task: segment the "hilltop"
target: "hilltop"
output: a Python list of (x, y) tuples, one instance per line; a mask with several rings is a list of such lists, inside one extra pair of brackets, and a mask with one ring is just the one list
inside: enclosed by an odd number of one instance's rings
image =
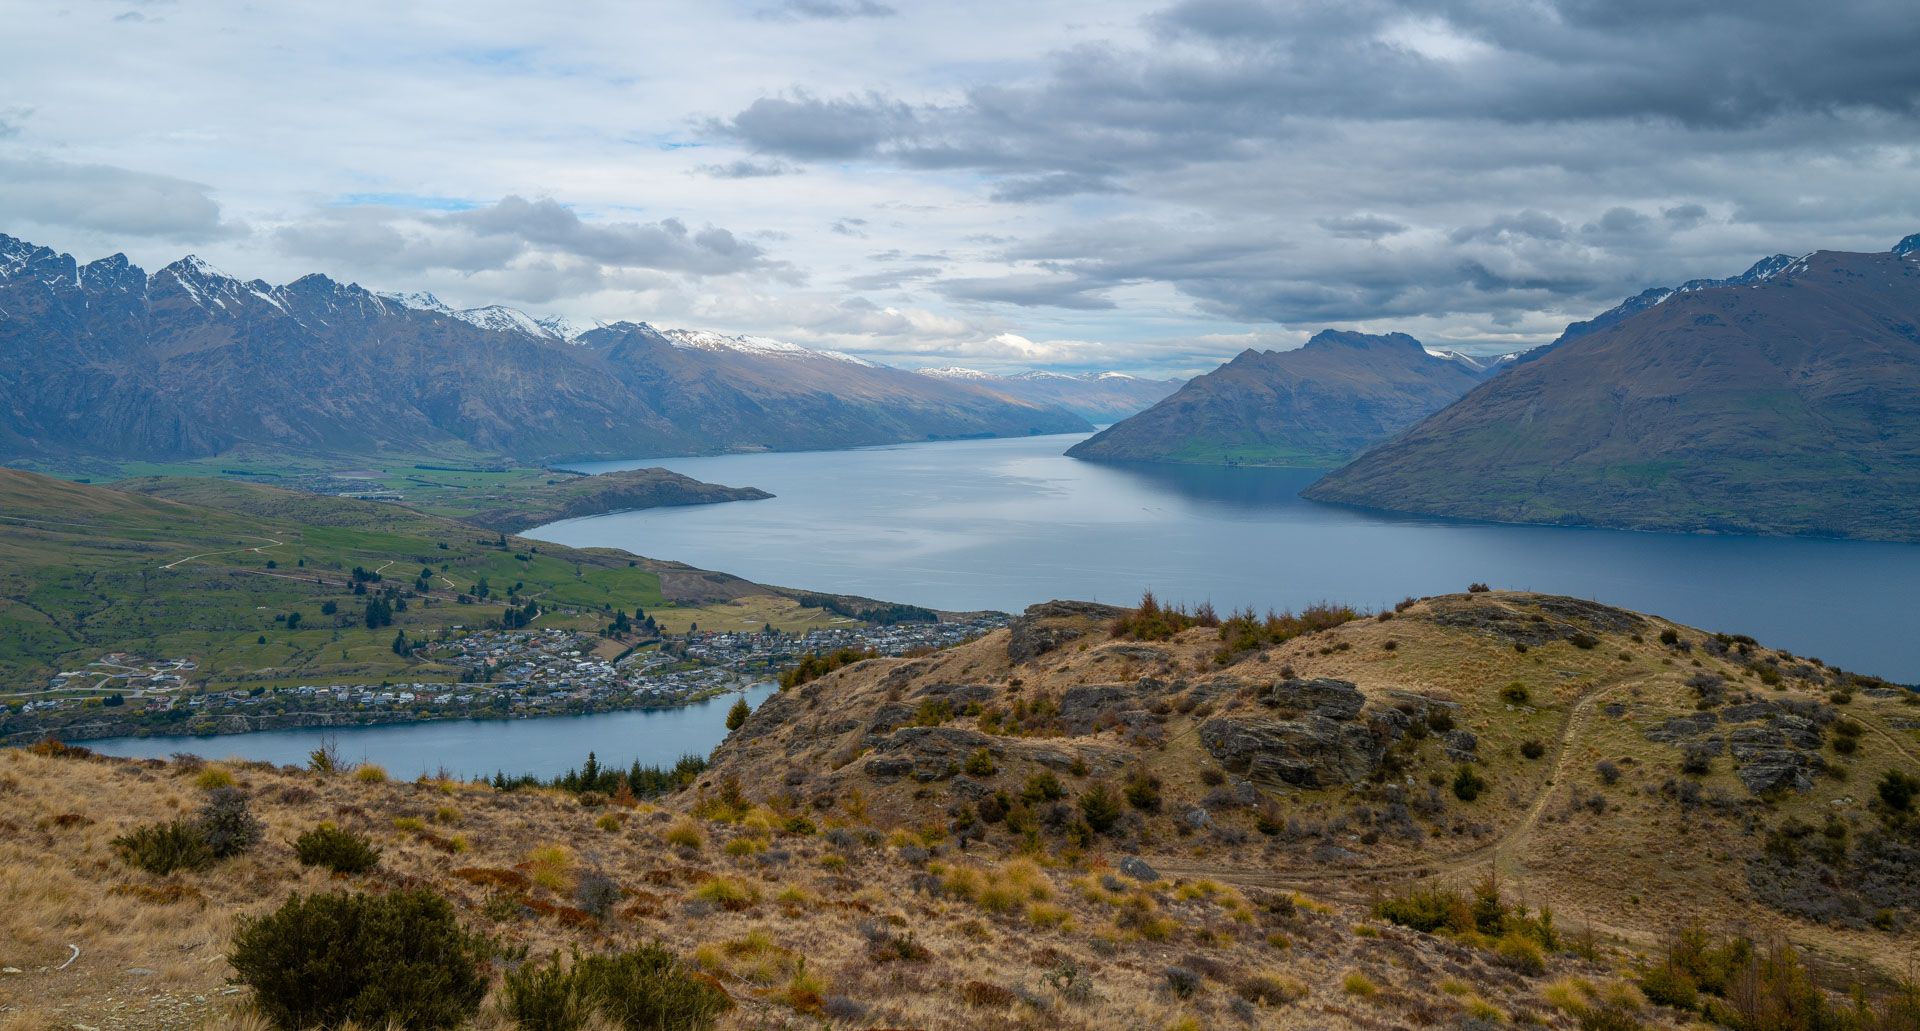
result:
[[(1252, 621), (1064, 602), (1035, 606), (1009, 629), (924, 658), (859, 660), (783, 691), (746, 718), (706, 764), (635, 774), (672, 790), (644, 803), (617, 769), (579, 770), (546, 789), (227, 762), (106, 760), (56, 746), (0, 752), (0, 861), (15, 887), (0, 927), (0, 962), (27, 973), (0, 982), (0, 1000), (26, 1028), (118, 1014), (121, 1028), (259, 1027), (245, 991), (222, 995), (239, 919), (270, 914), (296, 891), (426, 891), (450, 901), (452, 919), (501, 943), (480, 976), (480, 1027), (512, 1027), (505, 987), (557, 954), (610, 955), (656, 941), (677, 958), (689, 992), (726, 994), (718, 1026), (989, 1028), (1411, 1027), (1676, 1028), (1743, 1021), (1792, 992), (1803, 1016), (1815, 1003), (1808, 970), (1837, 989), (1860, 983), (1877, 1009), (1858, 1019), (1846, 1001), (1817, 1002), (1857, 1031), (1895, 1031), (1920, 1012), (1920, 995), (1892, 988), (1916, 919), (1909, 850), (1920, 825), (1873, 785), (1916, 768), (1915, 709), (1902, 690), (1757, 644), (1574, 598), (1479, 591), (1405, 602), (1382, 619), (1331, 607)], [(135, 870), (111, 843), (141, 825), (234, 805), (231, 782), (266, 832), (244, 855), (162, 875)], [(288, 843), (324, 822), (381, 850), (372, 870), (331, 875), (300, 863)], [(1733, 941), (1758, 938), (1757, 959)]]
[(429, 298), (385, 295), (315, 274), (278, 286), (235, 278), (190, 255), (150, 275), (119, 254), (89, 263), (0, 234), (0, 360), (19, 373), (0, 380), (0, 463), (93, 472), (131, 461), (170, 462), (242, 451), (287, 456), (400, 454), (463, 461), (503, 455), (528, 463), (730, 451), (818, 449), (946, 438), (1078, 431), (1089, 424), (1064, 409), (1020, 401), (971, 384), (932, 379), (839, 354), (743, 337), (661, 330), (637, 321), (564, 331), (499, 306), (456, 312)]
[(1070, 449), (1067, 455), (1086, 459), (1293, 467), (1330, 467), (1459, 398), (1503, 365), (1433, 354), (1411, 336), (1323, 331), (1296, 350), (1259, 352), (1249, 349), (1217, 369), (1192, 380), (1149, 409), (1113, 425)]
[(1512, 522), (1605, 526), (1647, 530), (1920, 540), (1920, 277), (1920, 251), (1873, 254), (1819, 251), (1750, 279), (1667, 294), (1649, 307), (1563, 342), (1503, 374), (1308, 488), (1303, 497), (1381, 509)]

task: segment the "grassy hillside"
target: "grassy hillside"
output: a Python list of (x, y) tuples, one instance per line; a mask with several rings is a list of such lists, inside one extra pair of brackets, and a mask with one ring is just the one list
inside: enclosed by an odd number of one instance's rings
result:
[[(1494, 873), (1509, 892), (1552, 909), (1564, 929), (1591, 928), (1639, 951), (1657, 950), (1675, 927), (1703, 919), (1716, 931), (1779, 927), (1820, 965), (1897, 978), (1920, 919), (1912, 859), (1920, 848), (1920, 822), (1886, 808), (1876, 791), (1889, 773), (1920, 777), (1920, 701), (1911, 692), (1757, 644), (1571, 598), (1491, 591), (1426, 599), (1373, 618), (1328, 611), (1214, 627), (1161, 618), (1115, 633), (1122, 611), (1071, 604), (1037, 606), (1010, 630), (926, 659), (861, 662), (771, 700), (715, 753), (715, 776), (770, 786), (788, 769), (806, 770), (795, 797), (855, 798), (873, 819), (918, 827), (973, 816), (986, 848), (1068, 855), (1139, 853), (1163, 873), (1253, 888), (1312, 890), (1361, 901), (1393, 884), (1421, 879), (1459, 886)], [(1077, 803), (1105, 787), (1128, 797), (1112, 829), (1086, 839)]]
[[(740, 609), (742, 599), (765, 597), (753, 615), (809, 620), (787, 597), (734, 577), (603, 549), (579, 550), (507, 536), (392, 504), (356, 501), (213, 478), (160, 478), (125, 481), (110, 490), (6, 469), (0, 472), (0, 686), (37, 686), (52, 672), (117, 649), (154, 657), (192, 657), (215, 684), (272, 684), (296, 680), (375, 681), (403, 672), (433, 677), (451, 673), (395, 654), (390, 647), (397, 629), (416, 639), (452, 625), (476, 626), (501, 618), (507, 596), (548, 609), (539, 625), (603, 627), (609, 608), (654, 610), (669, 627), (682, 630), (713, 605), (716, 618)], [(355, 567), (380, 575), (375, 591), (400, 586), (410, 601), (389, 626), (370, 630), (361, 618), (366, 598), (352, 593)], [(292, 612), (303, 617), (290, 631), (283, 619)]]

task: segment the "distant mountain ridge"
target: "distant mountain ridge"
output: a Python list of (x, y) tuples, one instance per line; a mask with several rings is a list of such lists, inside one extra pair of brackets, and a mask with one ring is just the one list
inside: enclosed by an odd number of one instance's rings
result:
[(919, 375), (980, 385), (1006, 395), (1038, 404), (1057, 405), (1096, 423), (1116, 421), (1141, 411), (1170, 394), (1181, 385), (1182, 380), (1142, 378), (1116, 372), (1087, 373), (1075, 375), (1039, 370), (1009, 375), (1001, 375), (960, 367), (916, 369)]
[(1409, 335), (1323, 331), (1296, 350), (1261, 352), (1249, 349), (1222, 366), (1191, 381), (1154, 406), (1074, 446), (1066, 454), (1083, 459), (1292, 467), (1330, 467), (1453, 401), (1506, 364), (1511, 356), (1489, 359), (1433, 351)]
[(1884, 253), (1817, 252), (1782, 263), (1768, 258), (1744, 276), (1678, 291), (1545, 350), (1314, 484), (1302, 496), (1381, 509), (1482, 519), (1664, 530), (1920, 540), (1920, 233)]
[(0, 379), (0, 463), (33, 464), (201, 458), (244, 446), (314, 453), (494, 454), (531, 462), (751, 450), (821, 449), (944, 438), (1085, 431), (1089, 423), (1062, 408), (1021, 400), (978, 385), (939, 380), (841, 355), (764, 340), (622, 322), (586, 328), (560, 320), (538, 320), (502, 305), (456, 312), (428, 295), (383, 295), (315, 273), (281, 286), (230, 277), (198, 258), (184, 258), (149, 276), (120, 254), (82, 265), (69, 256), (0, 234), (0, 362), (19, 373)]

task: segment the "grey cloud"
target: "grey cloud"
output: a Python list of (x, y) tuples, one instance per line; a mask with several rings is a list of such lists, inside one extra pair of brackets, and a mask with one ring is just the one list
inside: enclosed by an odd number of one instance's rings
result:
[(70, 163), (37, 158), (17, 159), (0, 158), (0, 220), (90, 229), (110, 233), (195, 242), (229, 237), (247, 232), (243, 224), (222, 221), (220, 205), (210, 195), (210, 187), (182, 179), (105, 165)]
[(829, 226), (830, 230), (836, 234), (864, 238), (867, 234), (857, 228), (867, 224), (867, 220), (853, 217), (837, 219)]
[(1316, 223), (1333, 235), (1344, 238), (1374, 240), (1405, 232), (1409, 227), (1392, 219), (1371, 215), (1353, 215), (1317, 219)]
[(1530, 238), (1540, 240), (1561, 240), (1567, 238), (1571, 230), (1568, 225), (1554, 217), (1538, 211), (1530, 210), (1498, 217), (1483, 225), (1460, 228), (1451, 234), (1450, 239), (1457, 244), (1485, 239), (1494, 240), (1517, 238)]
[(1050, 307), (1077, 310), (1110, 310), (1118, 307), (1112, 300), (1094, 293), (1110, 284), (1085, 281), (1080, 278), (1030, 274), (1016, 274), (1003, 277), (947, 279), (937, 284), (938, 291), (947, 298), (960, 301), (981, 301), (1007, 303), (1025, 307)]
[(1583, 233), (1622, 236), (1639, 234), (1649, 231), (1653, 225), (1653, 219), (1642, 213), (1624, 206), (1616, 206), (1606, 211), (1596, 222), (1587, 224), (1582, 227)]
[(787, 0), (777, 7), (759, 10), (755, 15), (762, 20), (773, 21), (824, 20), (845, 21), (861, 18), (883, 18), (897, 15), (896, 8), (869, 0), (854, 0), (845, 4), (828, 0)]
[(1684, 231), (1698, 226), (1706, 220), (1708, 212), (1702, 205), (1691, 203), (1665, 209), (1661, 214), (1676, 231)]
[(783, 161), (759, 162), (744, 159), (722, 164), (709, 164), (698, 166), (695, 171), (711, 178), (720, 179), (740, 179), (773, 177), (798, 173), (798, 169)]
[(864, 290), (878, 290), (895, 289), (909, 282), (933, 278), (939, 275), (941, 270), (937, 268), (923, 266), (886, 271), (856, 276), (843, 281), (849, 289)]
[(762, 249), (716, 226), (692, 229), (672, 217), (652, 223), (589, 224), (552, 199), (533, 201), (510, 195), (492, 206), (442, 214), (375, 206), (326, 209), (311, 218), (281, 228), (276, 235), (286, 251), (306, 257), (336, 259), (389, 268), (448, 269), (465, 272), (499, 269), (517, 261), (528, 267), (544, 261), (558, 268), (580, 261), (607, 268), (637, 268), (699, 276), (758, 272), (790, 278), (792, 271), (785, 263), (770, 260)]
[[(1324, 120), (1447, 119), (1467, 125), (1658, 121), (1711, 130), (1750, 127), (1793, 113), (1859, 121), (1870, 114), (1891, 119), (1873, 131), (1909, 140), (1920, 100), (1920, 21), (1898, 2), (1857, 5), (1842, 14), (1805, 4), (1680, 4), (1640, 18), (1623, 17), (1609, 4), (1576, 0), (1527, 5), (1471, 0), (1434, 5), (1393, 0), (1348, 4), (1283, 4), (1233, 0), (1192, 0), (1151, 19), (1164, 44), (1136, 51), (1089, 43), (1056, 54), (1048, 75), (1029, 86), (976, 85), (958, 104), (912, 106), (878, 94), (825, 99), (804, 94), (759, 100), (713, 128), (759, 150), (805, 160), (878, 157), (916, 168), (969, 168), (1024, 177), (1077, 172), (1085, 183), (1106, 183), (1116, 174), (1233, 157), (1286, 141)], [(1396, 39), (1437, 17), (1443, 27), (1423, 30), (1468, 50), (1457, 61)]]
[(1124, 191), (1107, 176), (1068, 172), (1060, 172), (1008, 179), (997, 185), (990, 196), (993, 200), (1003, 202), (1031, 202), (1089, 193), (1118, 193)]

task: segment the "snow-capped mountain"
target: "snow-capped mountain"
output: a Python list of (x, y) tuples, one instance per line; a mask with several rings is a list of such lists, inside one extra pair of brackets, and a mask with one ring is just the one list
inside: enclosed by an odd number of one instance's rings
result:
[(806, 348), (789, 342), (751, 335), (733, 335), (704, 330), (670, 329), (662, 333), (675, 347), (711, 351), (726, 351), (786, 357), (817, 357), (844, 361), (868, 367), (876, 367), (875, 363), (838, 351)]
[[(1741, 274), (1724, 279), (1694, 279), (1675, 287), (1653, 287), (1629, 298), (1589, 320), (1572, 322), (1552, 346), (1614, 324), (1657, 305), (1675, 296), (1715, 288), (1736, 285), (1747, 285), (1763, 282), (1783, 273), (1790, 273), (1803, 259), (1784, 254), (1776, 254), (1760, 260)], [(1534, 353), (1528, 359), (1540, 356)], [(1539, 347), (1534, 351), (1544, 353)]]
[(972, 384), (938, 381), (848, 356), (760, 338), (688, 331), (666, 335), (641, 322), (588, 327), (499, 305), (457, 310), (426, 293), (379, 294), (314, 273), (280, 286), (238, 279), (193, 256), (149, 274), (117, 255), (83, 265), (66, 255), (0, 234), (0, 365), (18, 373), (0, 377), (0, 465), (168, 460), (221, 455), (236, 447), (345, 455), (483, 453), (531, 461), (763, 450), (819, 449), (935, 439), (1086, 431), (1089, 423), (1069, 411)]

